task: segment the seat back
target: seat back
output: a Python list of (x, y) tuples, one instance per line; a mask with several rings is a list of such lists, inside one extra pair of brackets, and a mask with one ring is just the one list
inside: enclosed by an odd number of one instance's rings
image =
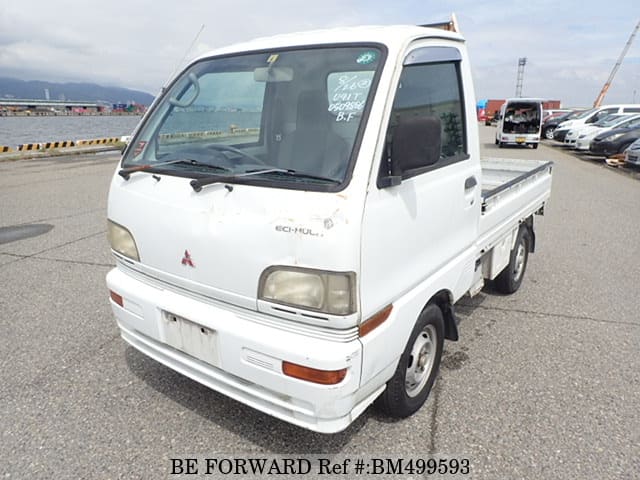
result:
[(328, 101), (325, 94), (319, 90), (306, 90), (299, 94), (297, 106), (296, 126), (295, 130), (284, 137), (280, 148), (280, 158), (279, 167), (290, 168), (303, 172), (336, 178), (342, 178), (347, 162), (348, 146), (345, 140), (331, 129), (328, 107)]

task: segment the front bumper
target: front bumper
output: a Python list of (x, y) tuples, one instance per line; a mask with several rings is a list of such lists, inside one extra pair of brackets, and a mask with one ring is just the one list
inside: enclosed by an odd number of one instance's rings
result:
[(589, 139), (578, 139), (575, 144), (575, 149), (578, 150), (585, 150), (585, 151), (589, 150), (589, 149), (592, 139), (588, 138)]
[(578, 138), (576, 134), (573, 134), (570, 130), (565, 137), (563, 141), (563, 142), (565, 146), (574, 147)]
[(626, 154), (625, 155), (625, 162), (631, 164), (638, 166), (640, 166), (640, 150), (627, 150)]
[(599, 155), (603, 155), (607, 156), (619, 153), (618, 152), (618, 146), (608, 141), (595, 141), (594, 139), (591, 143), (589, 148), (590, 152)]
[[(344, 429), (363, 412), (384, 389), (384, 385), (360, 387), (362, 344), (358, 339), (346, 341), (332, 341), (269, 325), (262, 316), (274, 324), (274, 318), (260, 313), (226, 305), (206, 302), (132, 277), (115, 267), (107, 276), (107, 288), (123, 297), (123, 307), (111, 300), (111, 305), (123, 338), (136, 349), (174, 370), (232, 398), (268, 414), (304, 428), (324, 433), (333, 433)], [(206, 347), (216, 353), (206, 356), (197, 354), (199, 346), (189, 354), (170, 345), (171, 326), (167, 324), (167, 312), (186, 320), (208, 334)], [(282, 360), (321, 370), (336, 370), (347, 368), (346, 377), (337, 385), (322, 385), (286, 376), (282, 371)]]
[(563, 142), (569, 131), (568, 129), (564, 129), (560, 130), (556, 129), (553, 136), (555, 141)]

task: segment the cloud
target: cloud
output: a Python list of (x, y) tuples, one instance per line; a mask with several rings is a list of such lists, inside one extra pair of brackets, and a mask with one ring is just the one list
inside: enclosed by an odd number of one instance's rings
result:
[[(523, 88), (527, 94), (560, 98), (567, 104), (589, 105), (602, 86), (637, 20), (637, 11), (632, 2), (621, 2), (614, 8), (603, 9), (600, 2), (587, 0), (578, 7), (571, 3), (546, 0), (483, 1), (465, 0), (442, 1), (426, 0), (399, 0), (392, 2), (377, 0), (325, 0), (321, 2), (239, 0), (229, 3), (194, 0), (183, 2), (152, 0), (93, 2), (74, 0), (0, 0), (0, 73), (21, 78), (66, 81), (87, 81), (142, 89), (156, 94), (177, 66), (203, 23), (205, 28), (187, 58), (192, 58), (211, 49), (263, 36), (312, 29), (363, 24), (427, 23), (446, 19), (452, 11), (456, 13), (469, 47), (478, 98), (503, 98), (514, 94), (518, 57), (528, 57)], [(630, 98), (639, 81), (640, 39), (636, 39), (607, 96), (607, 101)]]

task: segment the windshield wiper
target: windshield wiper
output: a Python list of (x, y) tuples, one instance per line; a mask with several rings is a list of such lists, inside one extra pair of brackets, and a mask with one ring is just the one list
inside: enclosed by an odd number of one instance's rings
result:
[(304, 178), (313, 180), (317, 180), (325, 182), (329, 182), (338, 185), (342, 183), (342, 181), (334, 178), (308, 173), (303, 172), (291, 169), (272, 169), (270, 170), (259, 171), (255, 173), (275, 173), (280, 174), (291, 177), (298, 178)]
[(207, 177), (193, 180), (189, 183), (196, 192), (201, 191), (203, 187), (211, 184), (230, 181), (239, 178), (264, 174), (278, 174), (298, 178), (305, 178), (327, 182), (330, 182), (339, 185), (341, 181), (333, 178), (320, 176), (297, 171), (290, 169), (285, 169), (273, 167), (255, 170), (251, 170), (240, 174), (230, 175), (214, 175)]
[(264, 168), (266, 169), (252, 170), (240, 174), (224, 175), (214, 175), (203, 178), (192, 180), (190, 183), (195, 192), (200, 192), (204, 186), (216, 183), (229, 181), (238, 178), (273, 172), (287, 172), (287, 170), (276, 168)]
[(123, 168), (117, 173), (126, 180), (128, 180), (131, 174), (136, 172), (149, 170), (168, 165), (175, 164), (185, 164), (189, 165), (202, 166), (227, 172), (230, 171), (228, 168), (207, 163), (191, 159), (179, 159), (175, 160), (153, 164), (147, 164)]

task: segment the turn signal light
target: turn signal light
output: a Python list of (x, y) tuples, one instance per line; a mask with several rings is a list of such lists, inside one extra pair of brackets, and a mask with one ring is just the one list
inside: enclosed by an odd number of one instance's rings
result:
[(119, 295), (112, 291), (110, 291), (110, 298), (117, 304), (122, 307), (123, 307), (123, 297), (120, 295)]
[(307, 381), (325, 385), (332, 385), (340, 383), (345, 377), (347, 372), (346, 368), (341, 370), (331, 371), (320, 370), (307, 367), (284, 361), (282, 363), (282, 370), (285, 375)]
[(366, 335), (379, 326), (389, 317), (393, 308), (393, 304), (390, 304), (363, 322), (359, 327), (359, 336), (362, 337)]

